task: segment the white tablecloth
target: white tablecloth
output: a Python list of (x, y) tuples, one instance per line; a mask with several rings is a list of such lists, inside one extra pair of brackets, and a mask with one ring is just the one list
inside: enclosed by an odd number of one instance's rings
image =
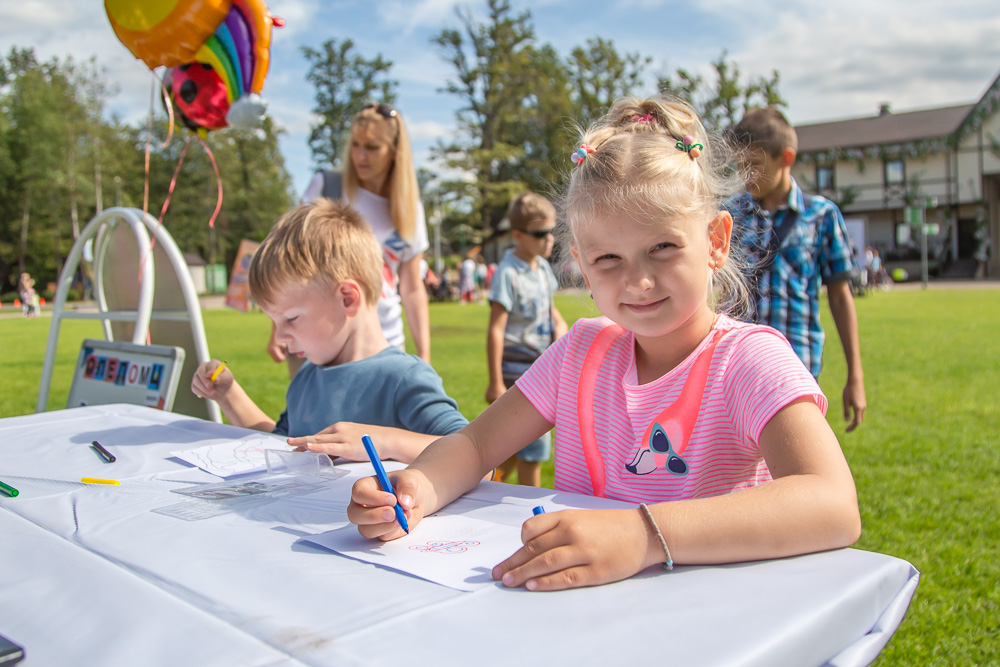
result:
[[(658, 662), (679, 665), (865, 665), (875, 658), (901, 621), (920, 575), (909, 563), (889, 556), (850, 549), (751, 564), (652, 570), (612, 585), (554, 593), (535, 593), (492, 586), (473, 593), (462, 592), (332, 553), (299, 538), (341, 526), (351, 483), (372, 469), (361, 464), (317, 493), (273, 500), (207, 519), (188, 521), (152, 511), (184, 500), (171, 489), (221, 480), (170, 457), (170, 452), (197, 447), (209, 438), (244, 436), (245, 430), (145, 408), (113, 404), (0, 420), (0, 479), (20, 490), (18, 498), (0, 497), (0, 634), (26, 647), (25, 665), (466, 665), (597, 665)], [(484, 483), (462, 501), (468, 505), (495, 503), (545, 508), (616, 506), (613, 501), (518, 486)], [(118, 457), (106, 465), (88, 445), (97, 439)], [(83, 476), (119, 479), (122, 486), (84, 485)]]

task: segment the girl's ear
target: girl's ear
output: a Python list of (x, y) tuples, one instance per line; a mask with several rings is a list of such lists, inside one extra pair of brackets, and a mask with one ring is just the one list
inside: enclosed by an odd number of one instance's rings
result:
[(710, 262), (715, 268), (721, 268), (725, 263), (729, 253), (733, 222), (731, 214), (727, 211), (719, 211), (715, 217), (709, 222), (708, 228), (709, 240)]
[(580, 258), (578, 250), (575, 243), (570, 243), (570, 250), (571, 254), (576, 262), (581, 275), (585, 282), (587, 289), (590, 290), (589, 278), (588, 277), (583, 269), (583, 264)]
[(342, 301), (343, 306), (348, 316), (354, 316), (360, 311), (364, 304), (363, 292), (358, 282), (352, 279), (346, 279), (340, 283), (337, 289), (338, 296)]

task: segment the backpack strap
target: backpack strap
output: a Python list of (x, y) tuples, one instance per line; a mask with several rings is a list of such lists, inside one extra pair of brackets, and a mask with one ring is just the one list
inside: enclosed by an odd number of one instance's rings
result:
[[(580, 441), (593, 489), (593, 496), (606, 497), (606, 476), (605, 463), (596, 441), (594, 410), (594, 403), (597, 380), (603, 361), (614, 342), (626, 331), (621, 325), (611, 324), (598, 332), (584, 358), (577, 393), (577, 407)], [(643, 443), (649, 443), (655, 432), (664, 432), (661, 423), (670, 423), (670, 431), (679, 414), (684, 414), (685, 428), (681, 428), (685, 433), (678, 432), (673, 439), (675, 444), (668, 453), (679, 460), (679, 455), (685, 448), (699, 413), (709, 370), (717, 345), (729, 330), (714, 330), (710, 343), (698, 354), (679, 397), (649, 424), (643, 439)], [(687, 465), (681, 462), (684, 468), (683, 474), (687, 473)]]
[(322, 196), (336, 201), (340, 200), (342, 193), (342, 173), (331, 170), (322, 170), (323, 181)]
[(593, 487), (593, 496), (605, 498), (606, 476), (604, 462), (596, 442), (594, 412), (593, 404), (597, 379), (603, 361), (612, 344), (624, 333), (625, 329), (619, 325), (613, 324), (607, 326), (598, 333), (587, 352), (581, 370), (577, 395), (579, 430), (581, 445)]

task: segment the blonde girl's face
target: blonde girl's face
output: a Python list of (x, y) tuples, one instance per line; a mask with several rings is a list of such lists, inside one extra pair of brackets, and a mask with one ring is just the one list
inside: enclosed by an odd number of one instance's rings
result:
[(395, 149), (387, 136), (385, 125), (388, 121), (379, 120), (356, 126), (352, 132), (350, 148), (351, 159), (362, 187), (379, 195), (387, 179), (395, 158)]
[(707, 303), (708, 283), (714, 265), (724, 263), (731, 231), (731, 219), (727, 213), (719, 213), (710, 223), (702, 214), (662, 220), (640, 220), (612, 212), (574, 227), (574, 253), (598, 309), (607, 317), (635, 333), (637, 342), (653, 339), (665, 344), (674, 341), (684, 344), (690, 339), (700, 341), (710, 328), (715, 315)]

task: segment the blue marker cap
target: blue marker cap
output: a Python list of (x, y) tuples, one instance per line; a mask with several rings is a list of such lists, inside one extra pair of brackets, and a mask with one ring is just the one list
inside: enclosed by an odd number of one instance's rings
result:
[(545, 514), (545, 509), (541, 506), (537, 506), (532, 509), (533, 515)]

